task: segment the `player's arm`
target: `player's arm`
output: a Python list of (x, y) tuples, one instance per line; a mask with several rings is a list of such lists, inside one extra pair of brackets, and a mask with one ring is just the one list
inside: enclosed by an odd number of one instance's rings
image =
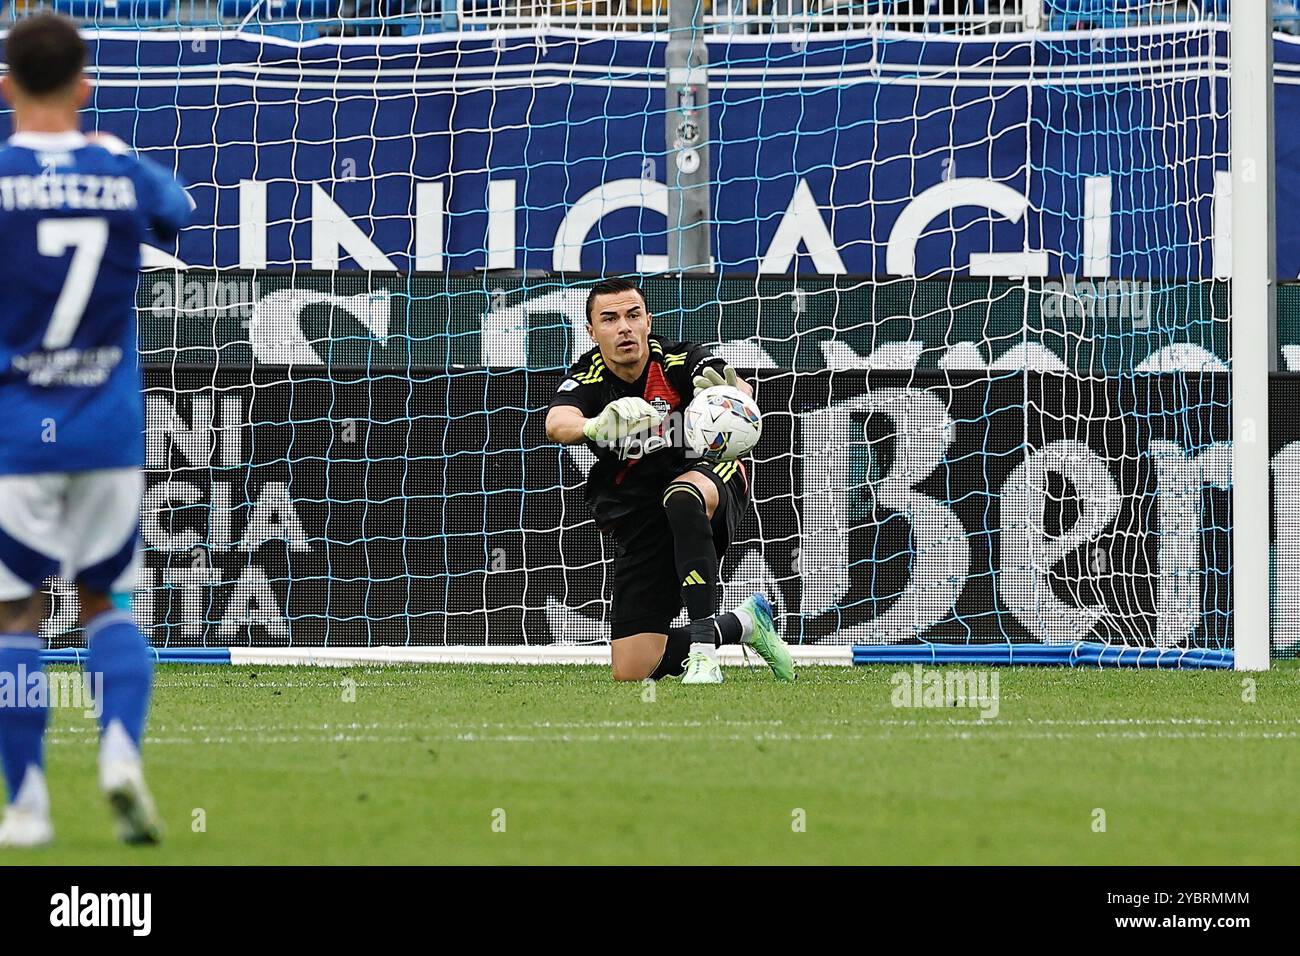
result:
[(552, 399), (545, 421), (546, 436), (549, 440), (566, 445), (580, 444), (586, 440), (583, 430), (589, 418), (600, 410), (600, 398), (598, 389), (591, 384), (581, 380), (576, 369), (560, 383)]
[(580, 444), (586, 440), (584, 428), (589, 418), (575, 405), (554, 405), (548, 411), (545, 423), (547, 439), (565, 445)]
[(190, 220), (195, 204), (181, 183), (165, 168), (147, 159), (137, 158), (139, 169), (138, 177), (145, 185), (145, 195), (149, 198), (142, 211), (146, 217), (150, 230), (162, 241), (171, 241)]
[(609, 403), (595, 415), (589, 417), (580, 407), (567, 404), (553, 405), (547, 413), (546, 430), (548, 438), (562, 444), (576, 444), (587, 441), (606, 443), (647, 430), (662, 422), (662, 415), (644, 399), (637, 397), (624, 397)]
[(570, 376), (561, 383), (548, 411), (545, 423), (547, 438), (561, 444), (578, 444), (588, 441), (604, 443), (651, 428), (662, 421), (662, 416), (646, 400), (635, 397), (624, 397), (602, 406), (599, 390), (592, 384), (585, 384)]

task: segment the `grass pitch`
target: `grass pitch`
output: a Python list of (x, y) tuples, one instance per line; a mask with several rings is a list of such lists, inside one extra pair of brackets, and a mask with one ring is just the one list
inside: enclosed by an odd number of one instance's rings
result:
[(796, 685), (775, 685), (765, 671), (729, 669), (722, 687), (686, 687), (669, 680), (653, 687), (613, 684), (605, 667), (396, 667), (335, 669), (161, 666), (145, 750), (148, 776), (170, 831), (161, 848), (117, 846), (95, 784), (94, 722), (69, 709), (54, 712), (47, 749), (57, 845), (34, 853), (0, 852), (0, 863), (337, 864), (711, 863), (862, 864), (1187, 864), (1294, 863), (1300, 859), (1300, 668), (1290, 662), (1256, 678), (1255, 701), (1244, 701), (1242, 674), (1000, 668), (998, 717), (986, 720), (968, 708), (905, 709), (891, 706), (893, 667), (804, 668)]

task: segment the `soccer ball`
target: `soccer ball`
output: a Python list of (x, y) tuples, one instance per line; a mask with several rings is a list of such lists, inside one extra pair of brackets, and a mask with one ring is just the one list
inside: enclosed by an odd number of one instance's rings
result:
[(714, 461), (730, 461), (747, 453), (756, 445), (761, 433), (761, 414), (754, 400), (734, 387), (724, 385), (705, 389), (695, 396), (684, 413), (684, 432), (687, 445), (699, 455)]

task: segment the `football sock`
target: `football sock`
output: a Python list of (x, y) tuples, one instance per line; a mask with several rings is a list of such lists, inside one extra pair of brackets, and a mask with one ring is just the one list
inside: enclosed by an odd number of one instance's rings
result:
[(739, 634), (735, 641), (738, 643), (745, 643), (753, 632), (755, 627), (755, 623), (753, 615), (743, 605), (732, 616), (736, 618), (737, 623), (739, 627)]
[(0, 634), (0, 680), (12, 690), (13, 700), (0, 700), (0, 755), (10, 803), (16, 803), (30, 770), (35, 770), (37, 776), (35, 785), (43, 794), (43, 738), (48, 716), (47, 693), (32, 683), (31, 676), (42, 672), (39, 637), (29, 634)]
[(691, 636), (688, 628), (670, 628), (668, 632), (664, 655), (650, 676), (651, 679), (658, 680), (664, 677), (673, 676), (679, 676), (684, 672), (687, 658), (691, 649)]
[(743, 623), (739, 616), (732, 612), (726, 612), (715, 617), (714, 622), (719, 644), (737, 644), (742, 642), (744, 635), (744, 628)]
[(712, 530), (702, 494), (695, 486), (684, 482), (669, 483), (663, 499), (664, 507), (674, 539), (674, 556), (681, 587), (682, 598), (692, 622), (712, 617), (716, 609), (716, 590), (718, 575), (718, 558), (715, 550)]
[(153, 666), (152, 653), (130, 612), (115, 609), (100, 614), (91, 621), (86, 632), (89, 649), (85, 668), (95, 682), (102, 678), (100, 730), (107, 730), (114, 721), (118, 722), (136, 748), (140, 745), (149, 704)]
[(687, 627), (691, 634), (692, 643), (716, 646), (741, 643), (744, 635), (743, 622), (734, 612), (727, 612), (719, 615), (691, 622)]

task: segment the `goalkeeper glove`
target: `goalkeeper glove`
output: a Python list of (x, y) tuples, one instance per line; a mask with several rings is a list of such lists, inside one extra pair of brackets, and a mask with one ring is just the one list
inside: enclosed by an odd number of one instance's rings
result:
[(590, 440), (600, 443), (606, 443), (656, 426), (662, 422), (663, 416), (651, 405), (643, 399), (635, 396), (618, 399), (608, 404), (599, 415), (586, 421), (583, 427), (583, 435)]
[(735, 369), (728, 365), (724, 365), (721, 373), (710, 367), (703, 368), (693, 379), (693, 384), (696, 391), (701, 391), (713, 387), (724, 386), (736, 387), (737, 377)]

